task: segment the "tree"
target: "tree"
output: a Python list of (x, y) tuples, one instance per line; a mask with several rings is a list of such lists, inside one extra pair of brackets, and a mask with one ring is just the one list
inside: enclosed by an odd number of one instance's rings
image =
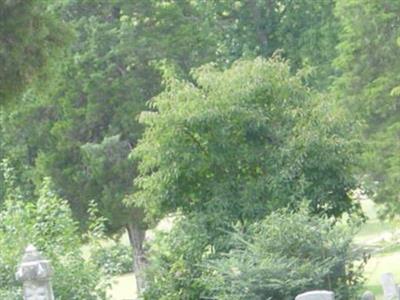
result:
[[(138, 1), (131, 3), (124, 1), (113, 1), (93, 3), (93, 1), (68, 1), (55, 9), (76, 32), (76, 40), (61, 65), (60, 77), (56, 79), (46, 95), (29, 110), (20, 110), (20, 118), (9, 128), (18, 132), (19, 120), (30, 120), (39, 125), (39, 133), (33, 128), (20, 127), (19, 131), (29, 143), (29, 149), (18, 146), (22, 153), (32, 158), (30, 179), (39, 182), (42, 177), (50, 176), (59, 194), (70, 203), (76, 219), (80, 221), (82, 229), (86, 229), (88, 204), (95, 200), (102, 215), (106, 217), (108, 233), (113, 234), (124, 228), (128, 231), (134, 254), (134, 266), (139, 290), (144, 286), (140, 274), (144, 264), (143, 242), (148, 224), (144, 220), (143, 208), (125, 206), (122, 200), (133, 192), (133, 179), (137, 173), (134, 163), (127, 158), (142, 132), (142, 127), (135, 118), (145, 106), (145, 102), (159, 92), (162, 87), (158, 63), (165, 59), (176, 67), (183, 74), (187, 74), (190, 67), (202, 64), (212, 58), (212, 41), (195, 6), (189, 1), (174, 1), (162, 6), (159, 1)], [(39, 120), (35, 118), (40, 110), (50, 113)], [(15, 137), (9, 137), (10, 145), (16, 141)], [(199, 21), (187, 22), (188, 17)], [(45, 132), (45, 140), (40, 139)]]
[(243, 1), (223, 0), (221, 1), (210, 1), (207, 5), (206, 11), (213, 16), (214, 29), (219, 35), (219, 40), (218, 54), (221, 61), (230, 63), (243, 56), (252, 57), (258, 56), (269, 57), (277, 50), (281, 50), (284, 57), (289, 60), (292, 68), (297, 69), (305, 67), (314, 67), (315, 73), (310, 83), (320, 88), (326, 87), (330, 81), (330, 77), (334, 73), (330, 62), (336, 57), (336, 46), (338, 39), (338, 23), (334, 14), (335, 0), (320, 1), (310, 0), (271, 0), (267, 1), (255, 0)]
[(41, 1), (35, 0), (17, 1), (0, 0), (0, 63), (1, 67), (0, 76), (0, 103), (3, 104), (9, 100), (22, 92), (26, 85), (33, 81), (41, 73), (51, 57), (61, 48), (65, 45), (69, 38), (66, 27), (55, 19), (53, 14), (48, 9), (49, 5)]
[(353, 135), (355, 125), (347, 121), (345, 113), (339, 110), (332, 99), (306, 88), (302, 83), (301, 74), (291, 75), (288, 63), (276, 57), (272, 59), (241, 60), (225, 71), (219, 71), (208, 64), (194, 72), (195, 81), (191, 83), (169, 76), (165, 78), (167, 89), (151, 102), (152, 111), (141, 113), (140, 121), (147, 126), (143, 136), (133, 151), (133, 156), (138, 162), (139, 175), (135, 181), (137, 189), (130, 200), (144, 207), (150, 218), (161, 218), (172, 212), (177, 212), (182, 220), (177, 222), (177, 229), (154, 245), (149, 274), (149, 289), (144, 295), (153, 300), (159, 294), (173, 298), (179, 295), (188, 300), (211, 296), (201, 279), (204, 275), (204, 260), (218, 258), (232, 248), (228, 233), (234, 224), (246, 233), (250, 225), (279, 208), (286, 207), (295, 211), (306, 198), (311, 213), (337, 217), (346, 212), (357, 210), (357, 204), (350, 199), (349, 192), (358, 186), (352, 174), (360, 149)]
[(344, 113), (334, 107), (332, 101), (304, 87), (301, 81), (301, 75), (291, 76), (288, 64), (280, 59), (265, 60), (260, 58), (253, 61), (239, 61), (226, 71), (220, 72), (209, 65), (194, 71), (195, 83), (180, 81), (170, 77), (166, 78), (167, 89), (151, 102), (155, 112), (142, 112), (140, 121), (147, 126), (143, 137), (132, 153), (137, 160), (140, 174), (135, 180), (138, 190), (133, 197), (134, 202), (144, 207), (149, 214), (155, 217), (178, 211), (186, 215), (200, 213), (209, 222), (210, 234), (219, 228), (238, 221), (243, 224), (259, 219), (277, 208), (288, 206), (295, 208), (303, 199), (308, 199), (312, 213), (336, 216), (353, 210), (357, 205), (349, 198), (349, 192), (357, 186), (352, 174), (359, 151), (356, 140), (351, 137), (355, 124), (346, 121)]
[[(121, 201), (134, 192), (133, 179), (137, 176), (136, 164), (128, 159), (128, 154), (136, 145), (143, 131), (142, 125), (137, 122), (137, 116), (145, 107), (146, 102), (163, 90), (160, 68), (164, 65), (173, 65), (180, 77), (191, 80), (190, 69), (211, 61), (216, 61), (223, 68), (242, 55), (271, 55), (277, 48), (285, 48), (286, 56), (293, 60), (294, 69), (308, 64), (318, 51), (308, 54), (309, 50), (317, 50), (310, 41), (317, 41), (322, 48), (332, 50), (329, 41), (335, 37), (331, 32), (322, 38), (320, 30), (333, 24), (330, 2), (301, 1), (294, 5), (287, 1), (274, 1), (266, 10), (260, 1), (250, 2), (256, 5), (256, 11), (246, 2), (241, 9), (231, 1), (199, 1), (179, 0), (167, 1), (149, 0), (133, 1), (114, 0), (110, 1), (68, 0), (55, 3), (51, 7), (61, 19), (75, 30), (76, 39), (57, 66), (59, 71), (50, 85), (38, 96), (36, 91), (25, 94), (22, 106), (6, 112), (3, 116), (1, 147), (1, 156), (9, 159), (16, 167), (20, 183), (28, 194), (34, 194), (36, 185), (40, 184), (43, 177), (51, 177), (57, 192), (63, 198), (68, 200), (82, 229), (86, 229), (87, 211), (90, 201), (95, 199), (102, 214), (107, 217), (107, 227), (110, 235), (128, 227), (137, 260), (135, 270), (141, 269), (142, 242), (147, 225), (142, 208), (134, 207), (127, 208)], [(268, 51), (259, 51), (259, 40), (252, 33), (255, 28), (267, 28), (269, 33), (282, 32), (281, 36), (267, 37), (274, 41), (268, 44)], [(290, 23), (292, 17), (296, 26), (295, 35), (285, 40), (286, 32), (291, 30)], [(258, 9), (261, 14), (254, 26), (254, 14)], [(252, 25), (242, 32), (237, 26), (238, 21), (242, 29), (246, 23)], [(295, 56), (304, 52), (305, 60)], [(271, 16), (273, 24), (267, 23)], [(247, 47), (236, 47), (243, 44)], [(323, 62), (325, 57), (317, 61)]]
[(375, 200), (386, 205), (386, 213), (392, 216), (400, 212), (398, 202), (400, 195), (398, 189), (400, 181), (400, 162), (398, 154), (400, 150), (399, 138), (400, 130), (400, 95), (398, 86), (400, 81), (399, 72), (400, 64), (398, 58), (400, 54), (399, 42), (400, 32), (400, 21), (398, 17), (400, 10), (400, 2), (387, 0), (382, 1), (374, 0), (368, 2), (354, 0), (356, 1), (338, 1), (336, 13), (340, 19), (341, 25), (339, 51), (339, 55), (335, 62), (341, 73), (335, 84), (336, 91), (343, 100), (343, 104), (352, 112), (354, 117), (364, 121), (364, 139), (368, 148), (364, 156), (364, 164), (361, 173), (370, 182), (377, 183), (377, 192)]
[[(37, 185), (40, 186), (42, 180), (36, 176), (35, 171), (33, 167), (38, 153), (43, 149), (50, 148), (53, 142), (49, 138), (49, 133), (52, 122), (57, 117), (55, 106), (46, 104), (43, 98), (36, 96), (30, 91), (24, 93), (17, 103), (19, 105), (8, 105), (0, 110), (0, 160), (6, 162), (8, 166), (12, 168), (15, 177), (13, 181), (15, 186), (12, 187), (14, 189), (19, 188), (20, 194), (24, 200), (34, 202), (37, 197), (35, 190)], [(0, 171), (0, 204), (4, 202), (7, 189), (11, 187), (6, 185), (6, 179)]]

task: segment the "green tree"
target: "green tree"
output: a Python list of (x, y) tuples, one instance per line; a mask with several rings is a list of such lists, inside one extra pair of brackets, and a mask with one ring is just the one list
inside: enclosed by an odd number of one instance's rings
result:
[(400, 21), (398, 17), (400, 10), (400, 5), (398, 1), (385, 0), (355, 1), (338, 1), (337, 8), (337, 14), (341, 23), (339, 55), (335, 62), (336, 66), (341, 70), (341, 76), (335, 81), (335, 88), (343, 100), (343, 104), (352, 112), (354, 117), (364, 121), (364, 137), (368, 150), (364, 156), (364, 167), (361, 172), (367, 175), (367, 180), (377, 184), (377, 192), (375, 200), (386, 205), (387, 209), (386, 214), (393, 215), (400, 212), (398, 186), (400, 182), (400, 161), (398, 153), (400, 152), (400, 95), (398, 86), (400, 81), (399, 69), (400, 65), (398, 58), (400, 54), (399, 40), (400, 34)]
[[(136, 145), (143, 131), (142, 125), (137, 123), (137, 116), (145, 107), (145, 103), (163, 89), (159, 65), (173, 65), (180, 77), (190, 80), (189, 69), (214, 60), (221, 66), (226, 66), (242, 55), (271, 55), (276, 49), (283, 48), (286, 56), (292, 60), (295, 69), (307, 65), (326, 63), (334, 48), (329, 45), (335, 40), (331, 1), (272, 1), (266, 9), (261, 1), (195, 1), (183, 0), (163, 1), (153, 0), (129, 1), (115, 0), (109, 1), (69, 0), (55, 2), (50, 8), (59, 14), (60, 18), (75, 30), (76, 38), (65, 57), (57, 63), (57, 72), (49, 73), (54, 79), (39, 96), (35, 90), (26, 94), (22, 105), (4, 113), (3, 117), (0, 157), (8, 159), (17, 170), (19, 183), (26, 194), (32, 195), (44, 176), (51, 177), (57, 192), (70, 203), (75, 217), (85, 230), (87, 220), (87, 210), (91, 200), (96, 200), (102, 215), (107, 217), (107, 227), (110, 234), (125, 228), (129, 230), (132, 243), (136, 248), (136, 270), (140, 269), (143, 237), (147, 224), (143, 219), (144, 215), (143, 208), (127, 208), (121, 201), (135, 191), (132, 183), (137, 173), (135, 163), (128, 159), (128, 154)], [(270, 42), (266, 48), (253, 33), (255, 29), (267, 32)], [(318, 52), (326, 54), (322, 57), (317, 56)], [(258, 10), (260, 17), (254, 18)], [(286, 32), (294, 32), (291, 37)]]
[(271, 0), (267, 1), (257, 0), (242, 1), (232, 0), (223, 0), (221, 1), (209, 1), (206, 6), (207, 14), (213, 16), (214, 29), (217, 33), (219, 43), (217, 53), (221, 61), (230, 63), (243, 56), (260, 56), (269, 57), (278, 49), (282, 50), (282, 55), (289, 60), (292, 67), (298, 69), (307, 66), (315, 69), (311, 84), (320, 87), (326, 87), (330, 81), (329, 76), (334, 73), (330, 63), (336, 55), (335, 46), (338, 40), (338, 23), (334, 14), (335, 0), (318, 1), (312, 0)]
[(346, 121), (344, 113), (334, 108), (333, 101), (308, 89), (302, 84), (301, 75), (292, 76), (287, 63), (279, 59), (265, 60), (260, 58), (253, 61), (240, 61), (228, 70), (221, 72), (207, 65), (194, 72), (196, 79), (194, 84), (166, 77), (167, 89), (152, 101), (152, 106), (158, 111), (142, 113), (140, 121), (147, 126), (145, 133), (133, 152), (133, 156), (138, 160), (140, 175), (136, 180), (138, 190), (132, 198), (134, 202), (145, 207), (152, 216), (162, 216), (169, 212), (181, 211), (185, 214), (200, 213), (210, 220), (211, 229), (238, 221), (244, 222), (260, 218), (279, 207), (296, 207), (304, 198), (310, 200), (310, 208), (313, 213), (324, 213), (331, 216), (338, 216), (358, 206), (349, 198), (349, 192), (357, 186), (352, 174), (359, 150), (357, 141), (351, 137), (355, 124)]
[[(51, 128), (51, 122), (55, 120), (56, 114), (55, 106), (44, 103), (43, 99), (34, 95), (29, 91), (24, 93), (18, 102), (18, 105), (10, 105), (0, 110), (0, 159), (6, 163), (8, 167), (12, 167), (15, 178), (13, 180), (14, 184), (13, 189), (19, 189), (23, 199), (34, 202), (37, 197), (35, 194), (35, 182), (40, 186), (41, 180), (35, 174), (34, 166), (37, 154), (41, 150), (51, 146), (51, 139), (49, 139), (49, 132)], [(0, 203), (4, 202), (7, 191), (6, 179), (3, 172), (0, 172)]]
[[(71, 58), (59, 60), (57, 69), (64, 68), (59, 83), (46, 84), (45, 95), (36, 96), (31, 92), (25, 95), (22, 105), (4, 112), (1, 122), (2, 132), (0, 156), (11, 160), (26, 191), (32, 191), (36, 175), (35, 166), (38, 153), (49, 153), (56, 147), (62, 147), (62, 152), (48, 159), (43, 173), (48, 176), (48, 168), (60, 169), (63, 161), (71, 160), (67, 176), (56, 176), (52, 181), (63, 186), (64, 196), (74, 203), (76, 215), (82, 219), (88, 199), (94, 196), (66, 195), (67, 191), (76, 194), (75, 183), (79, 177), (70, 175), (84, 172), (89, 168), (83, 165), (78, 144), (101, 144), (104, 137), (119, 136), (134, 146), (141, 130), (136, 123), (133, 116), (144, 107), (144, 103), (161, 90), (159, 73), (151, 63), (165, 59), (177, 66), (180, 74), (185, 77), (191, 68), (216, 59), (224, 67), (241, 56), (270, 55), (277, 49), (283, 49), (295, 69), (307, 65), (318, 66), (318, 74), (329, 73), (326, 67), (320, 66), (329, 62), (334, 50), (336, 24), (332, 12), (332, 1), (295, 1), (279, 0), (269, 1), (268, 6), (258, 0), (245, 2), (228, 0), (220, 1), (137, 1), (133, 3), (114, 0), (106, 3), (89, 1), (67, 1), (57, 2), (49, 7), (76, 29), (77, 39), (70, 52)], [(54, 132), (50, 134), (53, 123), (62, 118)], [(72, 140), (79, 140), (72, 151), (68, 146)], [(49, 73), (52, 77), (60, 72), (53, 70)], [(58, 136), (59, 142), (54, 143), (54, 135)], [(60, 135), (68, 136), (62, 142)], [(87, 159), (90, 151), (85, 151)], [(113, 129), (107, 129), (108, 123)], [(269, 41), (264, 45), (264, 39)]]
[(350, 199), (349, 192), (358, 186), (352, 174), (360, 149), (354, 136), (355, 124), (347, 121), (345, 113), (339, 110), (333, 100), (303, 86), (301, 73), (293, 76), (287, 63), (278, 58), (267, 60), (259, 58), (253, 61), (247, 60), (238, 61), (227, 71), (219, 71), (209, 65), (194, 71), (195, 82), (191, 83), (166, 75), (166, 90), (151, 102), (151, 107), (156, 111), (142, 112), (140, 120), (146, 127), (144, 134), (132, 154), (138, 161), (139, 176), (135, 180), (138, 190), (129, 200), (144, 207), (150, 218), (161, 218), (172, 212), (179, 212), (183, 217), (176, 230), (156, 244), (150, 257), (149, 289), (144, 295), (150, 299), (166, 299), (180, 297), (187, 299), (198, 299), (210, 296), (207, 286), (201, 279), (204, 274), (204, 259), (217, 258), (232, 247), (226, 233), (237, 223), (245, 232), (249, 225), (281, 207), (288, 207), (295, 211), (305, 198), (312, 213), (337, 217), (346, 212), (357, 210), (357, 204)]
[(49, 5), (43, 1), (37, 0), (17, 0), (13, 1), (5, 0), (0, 0), (0, 64), (1, 68), (0, 75), (0, 105), (21, 93), (27, 85), (30, 83), (39, 75), (45, 76), (43, 69), (48, 63), (49, 59), (54, 55), (57, 50), (63, 47), (68, 39), (69, 35), (65, 27), (62, 23), (57, 20), (48, 8)]
[[(33, 104), (29, 109), (21, 110), (10, 131), (24, 133), (27, 148), (13, 145), (20, 149), (19, 154), (31, 157), (29, 180), (40, 182), (43, 176), (51, 176), (58, 193), (70, 202), (75, 216), (84, 230), (86, 226), (88, 204), (95, 199), (102, 215), (106, 217), (108, 233), (112, 234), (127, 228), (133, 249), (135, 270), (139, 289), (144, 285), (139, 272), (143, 267), (143, 242), (147, 226), (142, 208), (124, 206), (122, 200), (133, 191), (133, 179), (136, 174), (135, 164), (127, 157), (141, 135), (142, 127), (137, 121), (137, 116), (145, 107), (146, 101), (161, 91), (162, 86), (158, 62), (165, 60), (176, 67), (183, 74), (187, 74), (191, 66), (197, 66), (212, 59), (213, 41), (197, 8), (191, 1), (173, 1), (162, 4), (158, 1), (146, 1), (132, 3), (125, 1), (94, 2), (90, 1), (68, 1), (55, 8), (64, 19), (76, 31), (76, 40), (61, 65), (60, 77), (53, 81), (53, 86), (41, 101)], [(36, 123), (39, 129), (21, 127), (20, 119)], [(39, 120), (34, 117), (41, 111), (49, 112)], [(17, 140), (11, 135), (9, 139), (11, 145)], [(188, 22), (192, 18), (196, 21)]]

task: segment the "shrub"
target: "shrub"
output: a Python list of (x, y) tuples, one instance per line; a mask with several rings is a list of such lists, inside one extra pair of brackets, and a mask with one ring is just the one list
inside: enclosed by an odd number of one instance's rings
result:
[(146, 273), (147, 286), (143, 295), (144, 299), (149, 300), (164, 300), (177, 299), (194, 300), (203, 299), (208, 293), (207, 287), (201, 279), (203, 269), (201, 266), (203, 259), (214, 254), (210, 245), (210, 237), (207, 231), (198, 219), (188, 218), (174, 221), (174, 226), (169, 233), (161, 232), (156, 235), (155, 240), (151, 243), (148, 254), (149, 264)]
[(96, 263), (97, 267), (103, 269), (104, 272), (109, 275), (120, 275), (132, 272), (133, 266), (132, 251), (131, 247), (123, 244), (117, 243), (119, 244), (114, 244), (104, 247), (96, 249), (92, 254), (92, 260)]
[(16, 288), (11, 289), (3, 290), (0, 289), (0, 299), (15, 300), (20, 300), (21, 298), (22, 292), (20, 288), (14, 287)]
[(200, 299), (237, 300), (250, 299), (292, 300), (298, 294), (311, 289), (326, 289), (334, 291), (338, 300), (355, 299), (359, 288), (363, 281), (362, 272), (365, 261), (362, 249), (358, 249), (353, 245), (352, 240), (357, 226), (356, 222), (346, 223), (339, 220), (310, 215), (308, 210), (303, 208), (296, 212), (285, 210), (276, 211), (261, 221), (248, 226), (237, 227), (231, 232), (210, 233), (202, 221), (202, 217), (186, 217), (177, 222), (169, 234), (160, 234), (151, 245), (149, 255), (149, 266), (147, 270), (148, 285), (144, 294), (144, 299), (153, 300), (164, 300), (175, 299), (196, 300)]
[(246, 299), (260, 300), (271, 299), (288, 300), (305, 291), (315, 289), (326, 289), (335, 291), (336, 299), (354, 299), (363, 280), (362, 271), (366, 260), (361, 251), (353, 246), (352, 241), (356, 226), (334, 221), (325, 217), (310, 216), (307, 210), (303, 209), (294, 213), (287, 210), (281, 210), (273, 213), (260, 222), (252, 225), (249, 230), (245, 232), (237, 231), (231, 236), (235, 246), (225, 255), (208, 261), (207, 270), (203, 277), (217, 299), (241, 300)]
[(105, 299), (105, 288), (107, 283), (103, 280), (104, 276), (100, 269), (90, 261), (84, 259), (81, 252), (82, 243), (78, 233), (78, 227), (72, 216), (70, 209), (66, 201), (56, 196), (50, 189), (50, 183), (46, 180), (39, 192), (39, 198), (36, 204), (24, 202), (13, 195), (9, 195), (0, 214), (0, 291), (1, 299), (12, 299), (20, 285), (15, 279), (15, 272), (24, 250), (28, 244), (32, 243), (42, 251), (45, 257), (49, 259), (54, 269), (53, 287), (56, 299), (87, 300)]

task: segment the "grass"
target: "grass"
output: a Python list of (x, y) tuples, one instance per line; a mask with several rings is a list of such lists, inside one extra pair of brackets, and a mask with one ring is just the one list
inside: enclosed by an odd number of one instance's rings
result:
[(369, 218), (366, 224), (364, 224), (356, 238), (356, 242), (368, 245), (374, 245), (378, 250), (367, 263), (364, 274), (366, 278), (365, 289), (374, 293), (377, 300), (383, 300), (383, 293), (380, 282), (380, 278), (383, 273), (393, 273), (397, 281), (400, 282), (400, 266), (398, 263), (400, 260), (400, 244), (395, 238), (398, 234), (397, 226), (393, 223), (386, 221), (380, 221), (376, 216), (376, 208), (372, 201), (364, 200), (363, 203), (363, 209)]
[(109, 290), (108, 297), (111, 300), (132, 300), (136, 299), (136, 288), (134, 275), (132, 272), (131, 274), (127, 274), (120, 276), (114, 277), (111, 289)]
[[(395, 252), (389, 255), (378, 255), (371, 258), (366, 267), (365, 274), (367, 278), (366, 285), (366, 289), (374, 292), (378, 299), (383, 299), (382, 290), (380, 286), (380, 276), (384, 273), (388, 272), (393, 273), (396, 279), (400, 279), (400, 269), (398, 265), (398, 261), (400, 260), (400, 252)], [(379, 286), (379, 289), (375, 288)]]
[(363, 225), (360, 231), (357, 236), (358, 241), (359, 240), (368, 240), (370, 239), (382, 237), (383, 238), (382, 234), (386, 232), (392, 233), (395, 229), (395, 227), (393, 224), (386, 222), (388, 223), (383, 223), (377, 220), (376, 221), (370, 222), (370, 221)]

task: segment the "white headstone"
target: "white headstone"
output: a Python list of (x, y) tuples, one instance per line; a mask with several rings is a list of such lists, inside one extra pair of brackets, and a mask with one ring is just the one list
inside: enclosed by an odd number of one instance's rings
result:
[(296, 297), (295, 300), (334, 300), (334, 293), (330, 291), (318, 290), (316, 291), (312, 291), (301, 294)]
[(44, 259), (38, 250), (33, 246), (29, 245), (26, 249), (21, 263), (18, 268), (16, 275), (17, 280), (21, 281), (23, 284), (23, 300), (54, 300), (54, 297), (51, 282), (51, 277), (53, 272), (51, 267), (49, 261)]
[(365, 291), (367, 292), (364, 292), (363, 296), (362, 294), (361, 300), (375, 300), (375, 297), (373, 293), (369, 291)]
[(384, 299), (387, 300), (396, 300), (400, 299), (399, 296), (399, 289), (395, 281), (395, 279), (392, 273), (385, 273), (381, 275), (381, 282), (384, 294)]

